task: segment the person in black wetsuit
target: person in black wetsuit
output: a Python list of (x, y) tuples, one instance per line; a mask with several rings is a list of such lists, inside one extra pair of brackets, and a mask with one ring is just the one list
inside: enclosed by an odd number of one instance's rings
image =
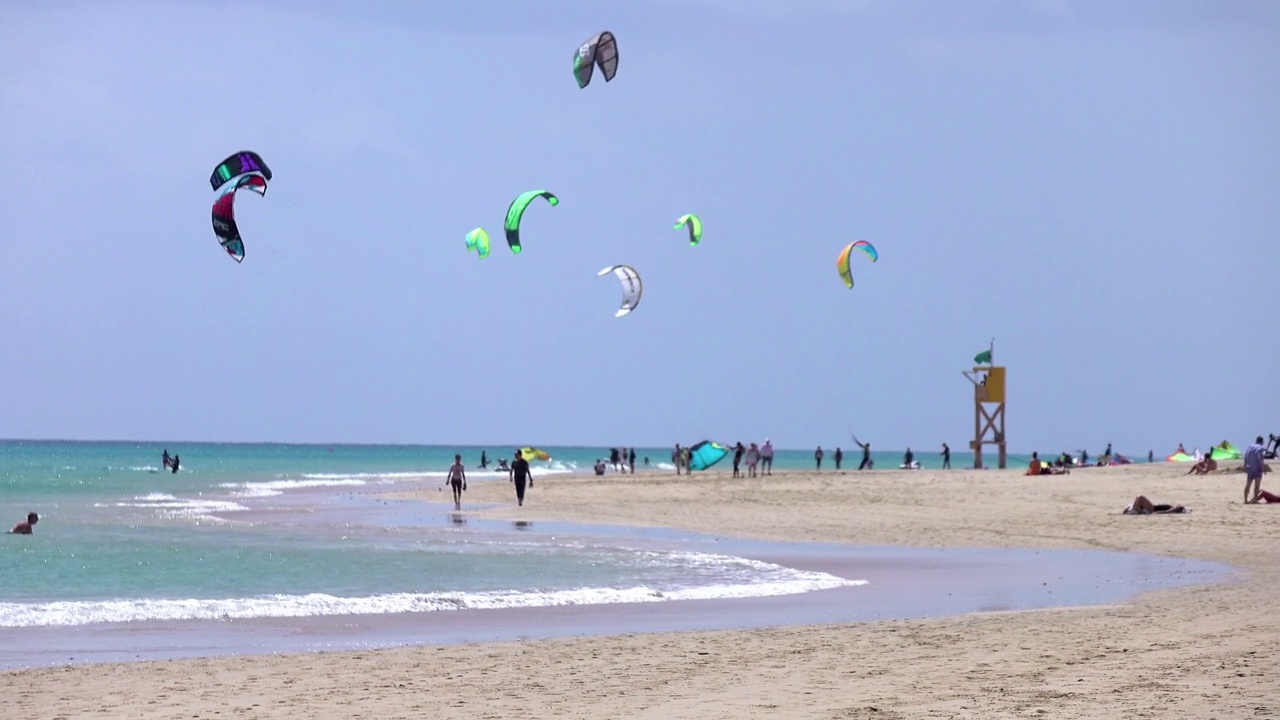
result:
[(487, 451), (482, 450), (482, 453), (479, 466), (480, 469), (487, 469), (488, 462), (487, 455)]
[(522, 506), (526, 488), (526, 483), (532, 487), (532, 477), (528, 461), (523, 456), (521, 452), (517, 450), (510, 469), (509, 479), (514, 483), (515, 487), (518, 504)]
[(745, 448), (739, 440), (734, 449), (733, 464), (733, 472), (732, 477), (736, 478), (741, 477), (740, 466), (741, 461), (745, 452)]
[(175, 474), (179, 471), (180, 465), (180, 458), (176, 453), (172, 458), (171, 464), (172, 468), (172, 473)]
[(834, 454), (834, 461), (836, 470), (840, 470), (841, 468), (843, 457), (844, 456), (841, 448), (837, 447)]
[(948, 444), (944, 442), (942, 445), (943, 463), (943, 469), (951, 469), (951, 452)]

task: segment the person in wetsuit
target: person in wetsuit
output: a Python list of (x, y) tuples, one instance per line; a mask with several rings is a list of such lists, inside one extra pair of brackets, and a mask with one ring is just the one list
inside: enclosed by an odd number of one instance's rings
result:
[(526, 488), (526, 483), (532, 487), (532, 479), (531, 472), (528, 461), (524, 458), (521, 452), (517, 450), (511, 466), (509, 477), (515, 486), (518, 505), (522, 506)]
[(180, 467), (180, 458), (176, 453), (172, 458), (171, 463), (172, 471), (173, 475), (177, 473)]
[(951, 469), (951, 452), (948, 444), (944, 442), (942, 445), (943, 465), (943, 469)]
[(479, 469), (486, 469), (488, 464), (487, 451), (482, 450), (481, 461), (480, 459)]
[(171, 465), (172, 461), (171, 457), (167, 450), (168, 449), (164, 449), (162, 457), (162, 467), (165, 469), (169, 469)]

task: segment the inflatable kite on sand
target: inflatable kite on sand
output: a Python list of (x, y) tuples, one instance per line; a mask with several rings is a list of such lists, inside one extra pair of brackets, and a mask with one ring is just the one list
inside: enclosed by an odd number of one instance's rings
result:
[(690, 450), (689, 470), (705, 470), (713, 466), (725, 457), (728, 453), (728, 449), (717, 443), (709, 441), (703, 441), (693, 445)]

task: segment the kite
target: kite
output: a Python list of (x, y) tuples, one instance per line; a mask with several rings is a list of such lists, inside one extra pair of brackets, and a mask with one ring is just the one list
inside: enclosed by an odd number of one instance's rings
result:
[(523, 193), (513, 200), (508, 209), (504, 225), (506, 239), (513, 253), (518, 254), (522, 251), (522, 247), (519, 236), (521, 219), (528, 206), (535, 198), (544, 197), (550, 205), (555, 206), (559, 203), (558, 197), (546, 190), (534, 190)]
[(679, 229), (687, 224), (691, 246), (696, 246), (700, 243), (702, 236), (702, 224), (700, 219), (697, 215), (691, 214), (686, 214), (679, 218), (675, 224), (674, 229)]
[(878, 260), (878, 253), (872, 244), (866, 241), (859, 240), (848, 245), (842, 250), (837, 259), (837, 266), (839, 273), (847, 288), (852, 288), (854, 283), (850, 266), (851, 254), (853, 250), (858, 250), (864, 253), (874, 262)]
[(236, 195), (236, 190), (243, 186), (255, 187), (248, 183), (238, 184), (221, 194), (212, 206), (212, 222), (213, 230), (223, 248), (238, 263), (243, 261), (245, 254), (244, 245), (234, 215), (234, 202)]
[(598, 65), (606, 82), (612, 81), (616, 73), (618, 62), (617, 44), (613, 34), (608, 31), (603, 31), (584, 42), (573, 55), (573, 72), (579, 88), (585, 88), (591, 81), (594, 67)]
[(256, 152), (245, 150), (232, 155), (227, 158), (215, 168), (210, 178), (211, 188), (215, 191), (234, 178), (250, 173), (256, 173), (269, 182), (272, 178), (272, 173), (268, 166)]
[(466, 244), (468, 252), (474, 250), (478, 252), (480, 260), (486, 258), (490, 253), (490, 240), (487, 231), (482, 228), (476, 228), (469, 232), (466, 237)]
[(604, 269), (598, 272), (598, 278), (611, 273), (618, 277), (622, 285), (623, 295), (622, 305), (614, 317), (621, 317), (629, 313), (637, 307), (641, 297), (643, 289), (640, 277), (634, 268), (628, 265), (615, 265)]
[(728, 454), (728, 449), (717, 443), (709, 441), (702, 441), (689, 448), (690, 457), (689, 462), (689, 470), (705, 470), (713, 466)]
[(526, 460), (532, 460), (551, 461), (551, 456), (543, 450), (531, 447), (524, 447), (520, 449), (519, 453), (522, 458)]

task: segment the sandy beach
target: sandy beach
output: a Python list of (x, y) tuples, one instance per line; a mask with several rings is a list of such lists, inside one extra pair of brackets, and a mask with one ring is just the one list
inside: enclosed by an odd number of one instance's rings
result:
[[(465, 503), (507, 503), (475, 513), (484, 517), (661, 526), (748, 538), (935, 547), (1096, 548), (1222, 561), (1242, 570), (1232, 583), (1154, 592), (1127, 603), (1098, 607), (979, 614), (950, 618), (732, 631), (654, 634), (368, 651), (78, 666), (4, 673), (2, 680), (9, 710), (22, 717), (505, 718), (983, 718), (998, 717), (1147, 718), (1280, 717), (1280, 692), (1274, 672), (1280, 657), (1280, 633), (1273, 604), (1280, 595), (1280, 506), (1242, 505), (1243, 475), (1186, 476), (1187, 466), (1159, 464), (1082, 469), (1065, 476), (1025, 477), (1020, 470), (790, 473), (749, 480), (729, 479), (728, 474), (548, 477), (532, 488), (525, 508), (517, 508), (507, 482), (473, 483)], [(1119, 511), (1138, 494), (1191, 508), (1187, 515), (1124, 517)]]

